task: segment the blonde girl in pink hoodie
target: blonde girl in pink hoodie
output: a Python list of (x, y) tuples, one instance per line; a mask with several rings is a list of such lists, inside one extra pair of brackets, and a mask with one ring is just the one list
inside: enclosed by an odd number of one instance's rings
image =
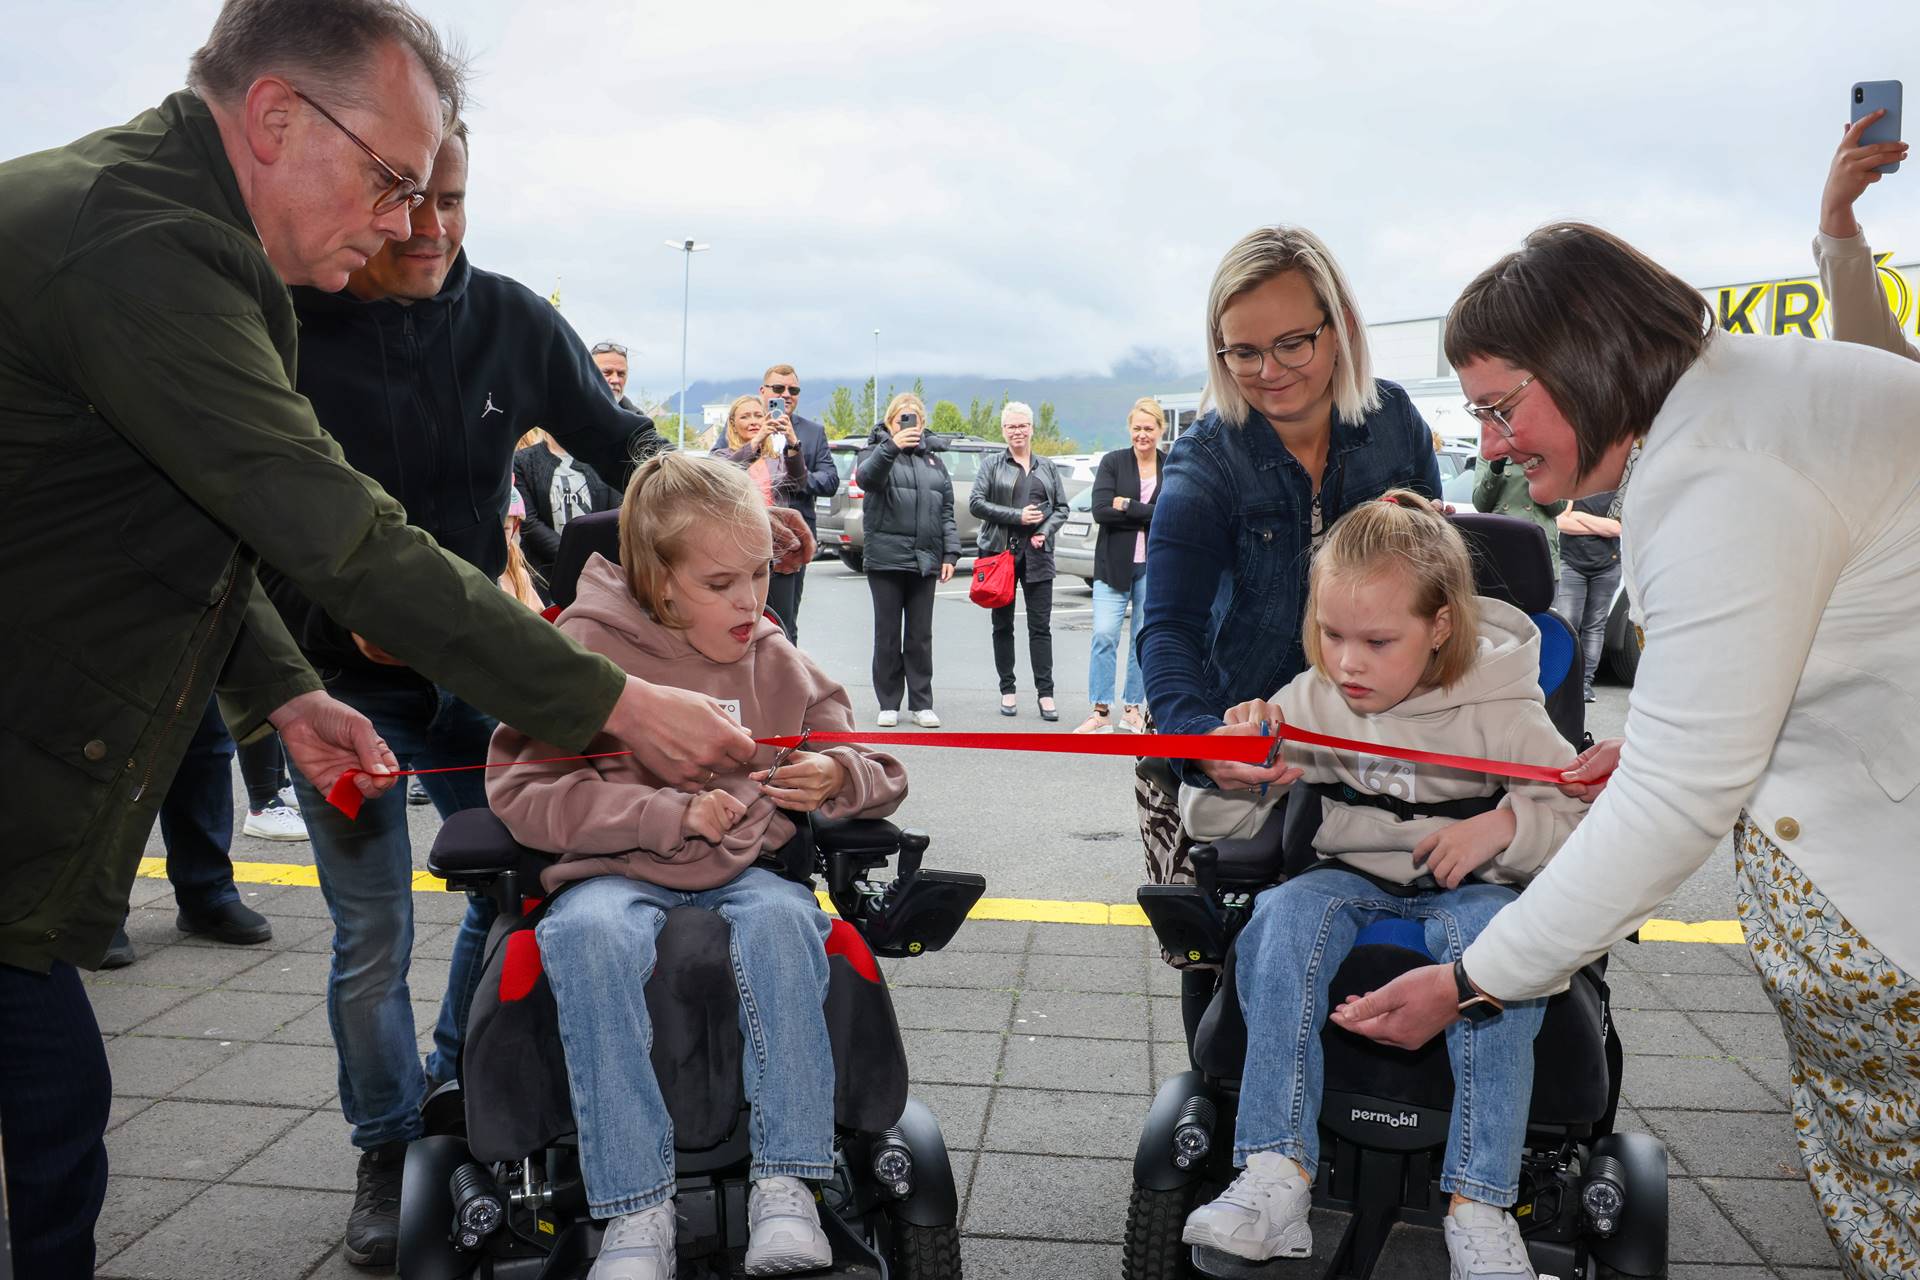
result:
[[(558, 1006), (590, 1212), (610, 1222), (590, 1280), (670, 1280), (674, 1273), (674, 1132), (647, 1054), (652, 1038), (644, 991), (667, 910), (687, 904), (716, 911), (728, 920), (745, 1037), (744, 1082), (753, 1117), (747, 1274), (772, 1275), (827, 1265), (832, 1255), (806, 1181), (831, 1178), (834, 1078), (822, 1004), (829, 984), (824, 942), (830, 923), (809, 890), (756, 863), (795, 833), (789, 813), (884, 816), (907, 792), (899, 762), (855, 747), (790, 754), (774, 774), (771, 748), (737, 772), (709, 776), (695, 792), (678, 791), (647, 772), (637, 756), (495, 769), (489, 775), (489, 804), (521, 843), (559, 855), (542, 877), (547, 891), (578, 880), (556, 898), (536, 932)], [(848, 694), (763, 616), (772, 552), (764, 501), (745, 471), (718, 458), (669, 452), (640, 465), (628, 487), (620, 516), (621, 567), (594, 556), (581, 574), (576, 601), (556, 621), (570, 636), (644, 679), (709, 695), (756, 737), (853, 728)], [(567, 753), (501, 725), (492, 743), (491, 761), (532, 761)], [(609, 739), (588, 750), (618, 750)]]

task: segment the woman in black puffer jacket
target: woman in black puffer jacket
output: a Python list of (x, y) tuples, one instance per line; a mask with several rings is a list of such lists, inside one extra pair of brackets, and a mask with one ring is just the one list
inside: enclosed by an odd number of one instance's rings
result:
[(874, 608), (873, 686), (881, 708), (876, 722), (883, 727), (896, 726), (903, 685), (916, 726), (938, 728), (940, 721), (932, 706), (932, 636), (935, 587), (950, 579), (960, 555), (951, 478), (925, 441), (926, 412), (918, 396), (902, 393), (889, 402), (883, 425), (876, 428), (856, 464), (855, 478), (863, 490), (864, 565)]
[[(981, 557), (1013, 549), (1020, 592), (1025, 598), (1029, 647), (1041, 719), (1058, 720), (1054, 694), (1050, 618), (1053, 582), (1056, 572), (1052, 539), (1069, 514), (1062, 476), (1049, 458), (1032, 453), (1033, 417), (1030, 407), (1014, 401), (1003, 408), (1001, 430), (1009, 448), (984, 460), (970, 492), (970, 512), (982, 521), (976, 540)], [(993, 646), (1004, 716), (1016, 716), (1018, 702), (1015, 675), (1014, 604), (992, 610)]]

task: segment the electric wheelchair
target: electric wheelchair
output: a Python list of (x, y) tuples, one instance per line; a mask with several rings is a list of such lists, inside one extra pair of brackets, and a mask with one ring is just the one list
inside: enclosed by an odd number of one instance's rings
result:
[[(500, 907), (467, 1023), (460, 1078), (437, 1089), (426, 1104), (427, 1135), (407, 1150), (400, 1210), (398, 1273), (407, 1280), (567, 1280), (587, 1273), (606, 1225), (589, 1218), (552, 991), (541, 966), (535, 928), (546, 906), (538, 878), (550, 857), (518, 846), (490, 810), (474, 808), (447, 819), (427, 864), (451, 888), (487, 895)], [(835, 1076), (835, 1178), (820, 1187), (821, 1220), (835, 1250), (830, 1275), (939, 1280), (960, 1276), (957, 1189), (938, 1122), (910, 1093), (903, 1044), (876, 957), (905, 957), (941, 949), (955, 934), (986, 886), (980, 875), (922, 869), (927, 836), (875, 819), (830, 821), (794, 814), (798, 834), (778, 853), (776, 871), (811, 888), (818, 874), (838, 914), (826, 943), (831, 978), (825, 1008)], [(678, 1273), (683, 1279), (737, 1275), (746, 1242), (750, 1127), (742, 1080), (743, 1043), (726, 921), (715, 912), (684, 906), (667, 913), (646, 995), (654, 1036), (650, 1057), (675, 1128)], [(611, 512), (570, 521), (563, 540), (558, 596), (570, 600), (583, 540), (612, 560), (617, 553)], [(873, 878), (890, 859), (896, 862), (890, 882)]]
[[(1320, 1115), (1320, 1162), (1313, 1191), (1317, 1238), (1314, 1258), (1254, 1263), (1180, 1241), (1186, 1216), (1230, 1183), (1239, 1078), (1249, 1045), (1234, 979), (1234, 941), (1260, 891), (1312, 865), (1321, 803), (1305, 791), (1292, 794), (1257, 837), (1198, 846), (1191, 853), (1195, 884), (1144, 885), (1137, 895), (1164, 949), (1193, 963), (1220, 965), (1212, 997), (1189, 1036), (1192, 1068), (1161, 1084), (1137, 1147), (1124, 1250), (1126, 1280), (1318, 1276), (1365, 1280), (1388, 1253), (1387, 1274), (1421, 1273), (1399, 1244), (1387, 1248), (1395, 1226), (1440, 1227), (1450, 1200), (1438, 1185), (1454, 1087), (1444, 1037), (1411, 1052), (1381, 1045), (1327, 1023), (1321, 1033), (1326, 1065)], [(1536, 1272), (1562, 1280), (1589, 1280), (1603, 1270), (1645, 1277), (1665, 1274), (1668, 1220), (1667, 1152), (1648, 1135), (1614, 1132), (1623, 1050), (1610, 1015), (1604, 957), (1574, 976), (1568, 991), (1552, 998), (1535, 1044), (1535, 1073), (1516, 1216)], [(1465, 514), (1453, 517), (1474, 555), (1477, 590), (1530, 613), (1542, 633), (1542, 686), (1551, 718), (1570, 744), (1587, 745), (1577, 643), (1566, 622), (1550, 611), (1554, 592), (1544, 532), (1529, 522), (1497, 516)], [(1328, 1008), (1430, 962), (1418, 924), (1390, 919), (1366, 927), (1332, 982)], [(1178, 786), (1165, 762), (1147, 761), (1159, 787)], [(1327, 1211), (1350, 1215), (1336, 1243)], [(1439, 1240), (1427, 1237), (1438, 1261), (1445, 1266)]]

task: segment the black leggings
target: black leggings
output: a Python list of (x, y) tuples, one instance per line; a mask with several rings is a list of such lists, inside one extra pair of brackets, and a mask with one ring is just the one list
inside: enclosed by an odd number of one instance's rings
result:
[(236, 750), (243, 782), (247, 793), (249, 809), (257, 812), (276, 800), (281, 790), (290, 783), (282, 744), (277, 733), (270, 733), (254, 743), (238, 746)]
[[(1026, 626), (1035, 688), (1039, 696), (1052, 697), (1054, 691), (1050, 618), (1054, 581), (1032, 582), (1025, 579), (1025, 557), (1016, 552), (1016, 574), (1019, 578), (1019, 594), (1026, 606)], [(1015, 603), (991, 611), (993, 647), (1000, 691), (1003, 695), (1016, 693), (1014, 620)]]

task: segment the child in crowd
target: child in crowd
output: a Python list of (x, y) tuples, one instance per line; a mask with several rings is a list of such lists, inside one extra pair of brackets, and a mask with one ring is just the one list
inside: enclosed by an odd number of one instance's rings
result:
[[(1290, 786), (1292, 804), (1321, 804), (1316, 866), (1261, 894), (1236, 946), (1237, 987), (1249, 1034), (1233, 1154), (1241, 1173), (1222, 1195), (1189, 1215), (1182, 1239), (1252, 1261), (1311, 1254), (1310, 1220), (1329, 984), (1363, 924), (1390, 916), (1420, 921), (1434, 957), (1453, 960), (1568, 838), (1586, 806), (1547, 783), (1507, 781), (1504, 791), (1485, 775), (1361, 754), (1288, 746), (1289, 768), (1270, 794), (1182, 787), (1185, 829), (1197, 840), (1252, 836)], [(1311, 666), (1268, 702), (1250, 701), (1228, 711), (1227, 724), (1257, 734), (1263, 723), (1293, 723), (1332, 735), (1500, 759), (1553, 764), (1574, 754), (1547, 715), (1538, 683), (1539, 635), (1531, 620), (1513, 606), (1474, 594), (1471, 560), (1461, 534), (1427, 500), (1406, 490), (1351, 510), (1333, 529), (1312, 564), (1303, 640)], [(1444, 1231), (1455, 1280), (1533, 1275), (1511, 1207), (1516, 1199), (1542, 1000), (1511, 1003), (1491, 1019), (1455, 1021), (1446, 1034), (1456, 1087), (1441, 1184), (1453, 1196)]]
[(517, 488), (510, 489), (509, 505), (504, 521), (508, 557), (506, 566), (498, 580), (501, 588), (527, 606), (536, 610), (544, 609), (547, 604), (524, 553), (522, 535), (526, 514), (525, 501)]
[[(825, 1017), (827, 919), (809, 890), (755, 863), (795, 834), (787, 812), (884, 816), (907, 794), (904, 770), (893, 757), (839, 745), (820, 752), (794, 751), (773, 772), (770, 748), (751, 767), (709, 778), (704, 790), (688, 795), (648, 773), (636, 756), (498, 769), (489, 774), (488, 800), (518, 841), (560, 855), (542, 876), (549, 893), (569, 881), (538, 927), (538, 939), (556, 998), (590, 1212), (610, 1222), (590, 1280), (666, 1280), (674, 1274), (674, 1144), (671, 1122), (646, 1050), (652, 1039), (643, 987), (655, 964), (655, 939), (669, 908), (688, 904), (715, 910), (729, 921), (746, 1044), (745, 1089), (753, 1114), (747, 1274), (770, 1275), (827, 1265), (832, 1256), (806, 1179), (827, 1180), (833, 1173), (834, 1080)], [(765, 503), (746, 472), (717, 458), (667, 452), (642, 464), (631, 478), (620, 514), (621, 567), (594, 556), (581, 573), (576, 601), (557, 620), (567, 634), (643, 679), (712, 696), (757, 737), (852, 729), (849, 695), (763, 616), (772, 550)], [(501, 725), (492, 743), (491, 761), (532, 761), (566, 753)], [(617, 750), (607, 739), (588, 750)]]

